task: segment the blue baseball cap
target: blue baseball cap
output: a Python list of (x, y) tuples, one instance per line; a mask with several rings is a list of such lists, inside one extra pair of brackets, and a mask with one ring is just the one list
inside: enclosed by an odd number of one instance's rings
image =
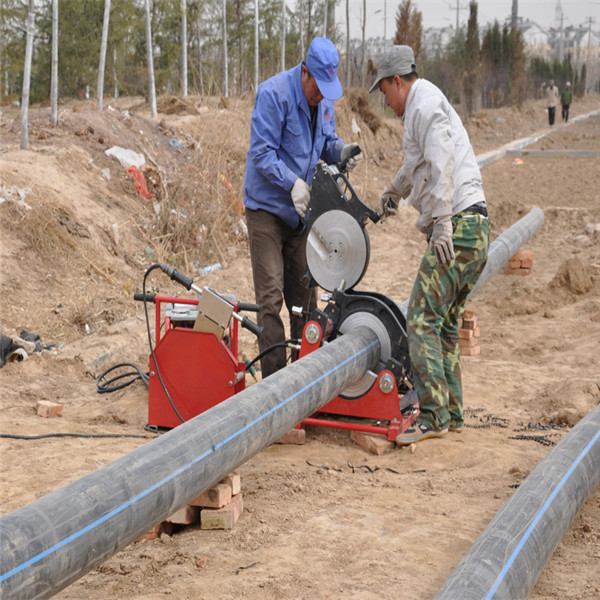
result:
[(331, 41), (325, 38), (319, 37), (315, 37), (312, 41), (307, 52), (306, 63), (307, 69), (314, 78), (319, 89), (324, 98), (332, 101), (341, 98), (343, 93), (341, 84), (337, 76), (337, 72), (339, 57), (337, 49)]

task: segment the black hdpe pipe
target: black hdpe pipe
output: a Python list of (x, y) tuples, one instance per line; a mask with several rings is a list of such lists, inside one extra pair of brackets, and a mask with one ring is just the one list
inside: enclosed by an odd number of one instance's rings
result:
[(380, 343), (375, 333), (364, 326), (341, 337), (170, 431), (98, 470), (5, 516), (0, 519), (0, 554), (1, 558), (0, 593), (1, 598), (46, 598), (55, 594), (161, 522), (324, 405), (375, 366), (380, 354)]
[(461, 561), (433, 600), (513, 600), (526, 598), (547, 562), (581, 506), (600, 481), (600, 404), (573, 428), (536, 468), (502, 508)]

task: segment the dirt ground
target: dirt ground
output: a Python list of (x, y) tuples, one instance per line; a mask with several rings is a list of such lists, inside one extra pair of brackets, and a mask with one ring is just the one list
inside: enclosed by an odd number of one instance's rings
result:
[[(306, 445), (272, 445), (239, 467), (245, 511), (231, 531), (205, 531), (194, 525), (158, 540), (135, 542), (58, 594), (59, 599), (151, 598), (348, 598), (425, 600), (433, 597), (496, 513), (558, 440), (600, 401), (600, 157), (505, 157), (482, 169), (494, 238), (537, 205), (545, 211), (544, 225), (523, 248), (534, 251), (534, 266), (529, 277), (497, 275), (468, 303), (480, 321), (482, 354), (462, 358), (467, 422), (464, 432), (375, 456), (353, 443), (348, 432), (308, 427)], [(97, 394), (95, 380), (102, 371), (119, 362), (133, 362), (146, 371), (148, 350), (143, 312), (131, 296), (141, 290), (142, 276), (161, 248), (151, 231), (153, 205), (139, 195), (117, 161), (103, 153), (114, 144), (142, 152), (164, 183), (194, 179), (202, 203), (232, 190), (203, 187), (207, 174), (191, 170), (193, 153), (214, 157), (233, 191), (241, 189), (252, 99), (197, 99), (192, 111), (161, 113), (154, 123), (140, 99), (121, 99), (99, 115), (91, 105), (61, 105), (59, 127), (49, 127), (49, 108), (31, 108), (30, 151), (19, 150), (19, 112), (13, 107), (2, 107), (0, 170), (1, 333), (14, 338), (27, 329), (55, 348), (32, 353), (26, 361), (6, 364), (0, 371), (0, 432), (4, 434), (85, 433), (148, 434), (146, 438), (117, 439), (58, 437), (35, 440), (1, 439), (0, 514), (8, 513), (128, 453), (154, 436), (144, 430), (148, 409), (147, 388), (140, 382), (111, 394)], [(600, 598), (600, 492), (598, 487), (584, 504), (529, 596), (533, 600), (590, 600)], [(543, 102), (531, 102), (521, 108), (480, 112), (466, 123), (477, 154), (535, 133), (549, 133), (531, 148), (600, 150), (600, 116), (548, 130)], [(408, 297), (426, 241), (414, 227), (415, 211), (402, 206), (398, 217), (368, 227), (371, 246), (370, 266), (358, 289), (379, 291), (399, 302)], [(403, 159), (401, 120), (382, 116), (376, 134), (344, 98), (337, 106), (338, 132), (348, 141), (359, 141), (367, 156), (351, 179), (361, 199), (372, 205)], [(233, 219), (224, 221), (219, 247), (198, 249), (190, 238), (184, 262), (197, 281), (248, 302), (254, 301), (248, 248)], [(63, 403), (63, 417), (45, 420), (35, 414), (38, 399)], [(151, 291), (187, 295), (158, 274), (149, 280)], [(571, 117), (600, 110), (596, 95), (574, 103)], [(240, 358), (254, 358), (258, 348), (252, 335), (242, 330)], [(200, 279), (196, 264), (222, 263), (223, 268)], [(546, 443), (514, 438), (523, 433), (541, 435)]]

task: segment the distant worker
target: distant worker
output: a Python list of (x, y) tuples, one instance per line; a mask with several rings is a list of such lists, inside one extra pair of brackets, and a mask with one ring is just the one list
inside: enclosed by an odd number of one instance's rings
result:
[[(264, 329), (258, 341), (260, 352), (266, 352), (261, 361), (262, 379), (286, 366), (285, 328), (280, 313), (284, 300), (290, 315), (290, 333), (292, 338), (301, 338), (305, 320), (300, 316), (292, 315), (292, 306), (302, 307), (305, 312), (312, 312), (316, 307), (316, 288), (309, 288), (304, 278), (307, 271), (305, 251), (307, 233), (301, 219), (305, 216), (310, 200), (310, 187), (319, 158), (331, 165), (348, 157), (357, 144), (346, 144), (336, 134), (334, 102), (342, 96), (342, 87), (337, 75), (339, 56), (334, 44), (326, 38), (317, 37), (311, 42), (305, 61), (289, 70), (279, 73), (259, 85), (251, 121), (250, 147), (248, 152), (243, 193), (256, 301), (261, 306), (257, 321)], [(358, 154), (347, 162), (347, 170), (352, 171), (362, 159), (362, 154)]]
[(567, 81), (563, 90), (561, 94), (562, 114), (562, 119), (564, 122), (568, 122), (569, 112), (570, 106), (572, 102), (572, 94), (571, 85), (569, 81)]
[(387, 104), (404, 122), (404, 163), (390, 183), (384, 189), (379, 202), (379, 212), (386, 216), (397, 214), (400, 201), (403, 197), (420, 213), (415, 226), (427, 236), (428, 245), (421, 262), (409, 301), (407, 317), (407, 332), (413, 380), (420, 410), (415, 426), (398, 435), (396, 441), (400, 446), (434, 437), (441, 437), (449, 431), (461, 432), (464, 425), (459, 339), (459, 320), (467, 299), (487, 262), (490, 227), (480, 171), (467, 133), (458, 115), (442, 92), (432, 83), (418, 77), (413, 51), (409, 46), (395, 45), (381, 59), (377, 77), (370, 90), (379, 89), (386, 97)]
[(559, 93), (558, 89), (554, 83), (554, 79), (550, 79), (546, 92), (547, 96), (547, 105), (549, 124), (550, 126), (554, 126), (555, 118), (556, 107), (559, 100)]

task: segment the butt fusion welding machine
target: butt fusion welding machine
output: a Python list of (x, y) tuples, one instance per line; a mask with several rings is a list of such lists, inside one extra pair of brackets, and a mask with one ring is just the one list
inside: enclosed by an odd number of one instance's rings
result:
[[(359, 199), (345, 174), (345, 166), (348, 159), (336, 165), (318, 164), (311, 188), (311, 203), (304, 222), (308, 231), (306, 251), (309, 284), (326, 290), (321, 299), (328, 303), (323, 310), (318, 309), (307, 316), (298, 356), (302, 358), (322, 345), (365, 325), (375, 332), (380, 341), (381, 353), (377, 366), (327, 404), (319, 412), (297, 425), (313, 425), (383, 434), (391, 440), (413, 424), (418, 414), (417, 405), (404, 401), (404, 394), (412, 388), (405, 316), (398, 305), (383, 294), (355, 290), (368, 268), (370, 252), (366, 223), (379, 221), (380, 215)], [(149, 398), (149, 426), (174, 427), (244, 389), (246, 364), (237, 360), (238, 322), (259, 336), (261, 328), (248, 319), (239, 315), (239, 311), (259, 311), (257, 305), (239, 303), (206, 287), (202, 291), (174, 269), (168, 267), (171, 278), (201, 294), (200, 300), (141, 294), (134, 297), (153, 301), (156, 306), (156, 346), (150, 357)], [(165, 302), (165, 333), (161, 336), (161, 306)], [(351, 423), (341, 417), (354, 417)], [(302, 308), (293, 311), (302, 316)], [(366, 421), (377, 421), (372, 426)]]

